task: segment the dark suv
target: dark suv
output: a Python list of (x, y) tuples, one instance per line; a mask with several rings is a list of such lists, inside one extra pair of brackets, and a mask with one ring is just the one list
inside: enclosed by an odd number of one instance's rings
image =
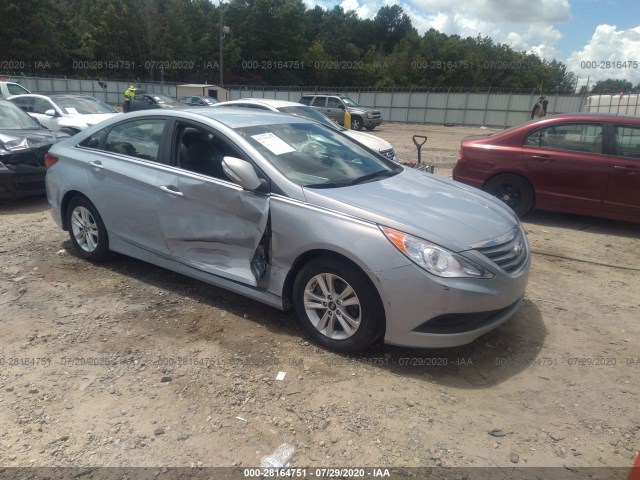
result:
[(337, 121), (340, 125), (344, 125), (344, 114), (345, 110), (349, 112), (351, 116), (351, 127), (356, 130), (362, 130), (363, 127), (368, 130), (372, 130), (383, 122), (381, 112), (377, 110), (361, 106), (354, 100), (348, 96), (335, 94), (306, 94), (298, 102), (318, 110), (327, 116)]

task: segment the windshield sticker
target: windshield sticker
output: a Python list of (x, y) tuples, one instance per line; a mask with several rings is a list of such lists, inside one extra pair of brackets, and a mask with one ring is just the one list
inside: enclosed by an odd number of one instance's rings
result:
[(71, 107), (66, 107), (65, 111), (66, 110), (68, 114), (73, 115), (79, 115), (79, 113), (75, 108)]
[(280, 155), (286, 153), (294, 152), (296, 150), (280, 138), (270, 132), (262, 134), (254, 135), (251, 137), (258, 142), (271, 151), (274, 155)]

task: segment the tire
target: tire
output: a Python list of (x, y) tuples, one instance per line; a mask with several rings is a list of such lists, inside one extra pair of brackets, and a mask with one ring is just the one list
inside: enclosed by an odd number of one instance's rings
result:
[(358, 131), (362, 130), (363, 126), (363, 122), (361, 118), (359, 117), (352, 117), (351, 122), (351, 128), (354, 130), (358, 130)]
[(373, 131), (375, 129), (375, 125), (371, 126), (365, 126), (366, 130), (369, 131)]
[(67, 224), (71, 241), (75, 249), (80, 256), (90, 261), (97, 262), (110, 258), (111, 254), (109, 250), (107, 230), (98, 212), (95, 207), (87, 198), (80, 196), (76, 196), (69, 203), (66, 213)]
[(534, 195), (533, 190), (527, 180), (520, 176), (515, 174), (501, 174), (492, 178), (483, 186), (483, 190), (501, 200), (511, 208), (515, 212), (518, 217), (522, 217), (532, 210), (534, 203)]
[(293, 303), (302, 328), (311, 339), (329, 350), (344, 353), (352, 353), (362, 350), (371, 344), (382, 334), (384, 322), (384, 309), (376, 291), (364, 274), (358, 269), (336, 257), (330, 256), (323, 256), (311, 260), (300, 270), (296, 276), (293, 288)]

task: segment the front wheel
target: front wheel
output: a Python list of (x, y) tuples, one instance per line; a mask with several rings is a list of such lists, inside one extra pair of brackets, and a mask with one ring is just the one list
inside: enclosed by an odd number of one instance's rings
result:
[(528, 182), (523, 177), (513, 174), (501, 174), (492, 178), (483, 186), (483, 190), (501, 200), (511, 208), (515, 212), (518, 217), (522, 217), (528, 213), (533, 207), (534, 201), (534, 196), (532, 188)]
[(366, 348), (380, 336), (384, 322), (384, 309), (375, 289), (361, 271), (335, 257), (327, 256), (313, 259), (300, 270), (295, 279), (293, 291), (293, 303), (302, 328), (309, 337), (326, 348), (340, 353), (353, 353)]
[(367, 126), (365, 127), (367, 131), (373, 131), (375, 129), (375, 125), (369, 125), (371, 126)]
[(359, 117), (352, 117), (351, 124), (351, 128), (358, 131), (362, 130), (363, 126), (363, 122), (361, 118)]
[(106, 228), (95, 206), (85, 197), (77, 196), (70, 201), (67, 210), (67, 224), (71, 241), (79, 255), (88, 260), (93, 261), (100, 261), (109, 257), (110, 253), (108, 243), (108, 237)]

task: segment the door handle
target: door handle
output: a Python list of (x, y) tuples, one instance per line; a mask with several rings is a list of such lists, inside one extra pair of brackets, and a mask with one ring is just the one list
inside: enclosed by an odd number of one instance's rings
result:
[(176, 187), (172, 186), (165, 186), (163, 185), (158, 187), (164, 192), (180, 197), (184, 197), (184, 194), (176, 189)]
[(104, 167), (101, 163), (100, 161), (92, 161), (88, 164), (93, 168), (100, 170), (104, 169)]
[(614, 165), (613, 168), (617, 170), (621, 170), (628, 171), (635, 174), (640, 173), (640, 170), (637, 168), (633, 166), (626, 166), (618, 165)]
[(551, 160), (551, 156), (549, 155), (532, 155), (531, 158), (537, 160)]

